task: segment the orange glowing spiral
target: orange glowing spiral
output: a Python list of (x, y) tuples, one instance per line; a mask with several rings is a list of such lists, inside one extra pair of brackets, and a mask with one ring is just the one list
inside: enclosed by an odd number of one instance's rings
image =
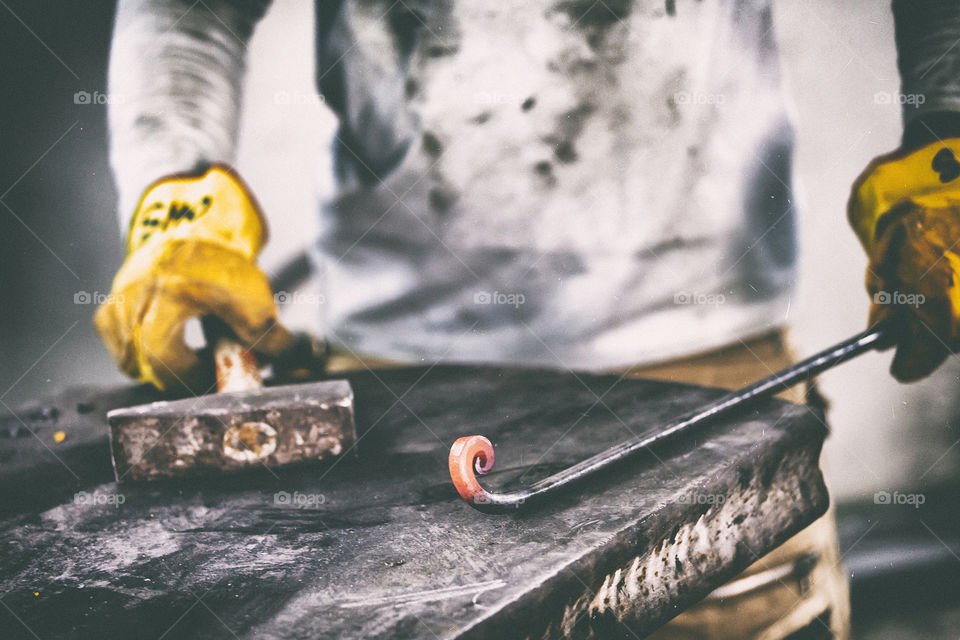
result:
[(481, 487), (476, 478), (475, 472), (481, 475), (485, 474), (491, 470), (494, 464), (494, 450), (490, 441), (485, 437), (477, 435), (458, 438), (452, 445), (449, 456), (449, 468), (452, 480), (458, 492), (463, 499), (472, 504), (483, 503), (487, 492)]

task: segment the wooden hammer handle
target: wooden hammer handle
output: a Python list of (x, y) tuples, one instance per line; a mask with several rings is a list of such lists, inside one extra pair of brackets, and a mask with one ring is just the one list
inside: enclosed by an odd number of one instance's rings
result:
[(201, 321), (206, 342), (212, 349), (217, 388), (218, 392), (246, 391), (261, 388), (263, 384), (259, 371), (259, 364), (254, 354), (235, 340), (231, 331), (223, 321), (213, 316), (207, 316)]

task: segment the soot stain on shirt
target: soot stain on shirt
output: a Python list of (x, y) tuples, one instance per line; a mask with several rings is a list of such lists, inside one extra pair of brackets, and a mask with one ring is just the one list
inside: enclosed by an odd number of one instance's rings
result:
[(590, 115), (596, 111), (596, 107), (591, 102), (582, 102), (576, 107), (563, 113), (556, 120), (553, 132), (543, 137), (542, 141), (552, 148), (555, 159), (563, 164), (569, 164), (575, 162), (579, 159), (575, 143), (581, 134)]
[(489, 121), (491, 116), (492, 115), (490, 111), (484, 111), (471, 118), (470, 121), (472, 124), (482, 125)]
[(557, 183), (557, 178), (553, 171), (553, 166), (551, 162), (544, 160), (534, 164), (533, 169), (535, 173), (543, 182), (548, 187), (555, 187)]
[(450, 209), (457, 198), (457, 193), (446, 184), (441, 183), (433, 187), (429, 190), (428, 197), (429, 203), (432, 210), (439, 214), (446, 214)]
[(589, 0), (563, 0), (554, 5), (553, 10), (566, 15), (571, 25), (584, 35), (588, 44), (593, 51), (598, 52), (604, 48), (607, 31), (612, 27), (624, 21), (630, 14), (633, 8), (634, 0), (608, 0), (604, 2), (593, 2)]
[(425, 131), (422, 136), (423, 147), (427, 154), (434, 158), (439, 157), (443, 151), (443, 145), (435, 134), (430, 131)]

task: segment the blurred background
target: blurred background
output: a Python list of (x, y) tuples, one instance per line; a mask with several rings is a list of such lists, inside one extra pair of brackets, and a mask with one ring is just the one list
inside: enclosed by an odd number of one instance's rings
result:
[[(106, 69), (114, 3), (100, 0), (4, 0), (0, 5), (2, 79), (6, 82), (0, 129), (0, 411), (74, 383), (116, 384), (124, 382), (92, 329), (91, 315), (121, 262), (121, 236), (106, 152)], [(800, 284), (788, 314), (794, 343), (800, 355), (810, 354), (865, 328), (869, 300), (862, 285), (866, 259), (844, 217), (850, 184), (872, 157), (896, 148), (901, 130), (892, 18), (888, 3), (875, 0), (776, 2), (776, 24), (798, 136), (796, 165), (802, 193)], [(934, 564), (959, 563), (957, 526), (937, 527), (927, 514), (954, 508), (958, 494), (949, 490), (960, 469), (960, 361), (952, 357), (933, 377), (912, 386), (898, 385), (887, 372), (891, 355), (870, 354), (822, 376), (819, 387), (830, 402), (829, 421), (834, 432), (826, 445), (825, 464), (844, 517), (841, 523), (851, 573), (877, 571), (919, 554)], [(316, 235), (316, 201), (331, 190), (329, 143), (336, 122), (315, 92), (313, 81), (313, 3), (305, 0), (277, 0), (255, 33), (249, 54), (249, 69), (238, 170), (252, 186), (270, 219), (272, 240), (261, 261), (270, 273)], [(923, 637), (955, 637), (960, 615), (943, 612), (940, 618), (914, 613), (900, 620), (873, 624), (874, 616), (859, 618), (861, 637), (908, 637), (907, 628), (921, 629)], [(914, 513), (875, 503), (874, 494), (881, 491), (924, 494), (926, 503)], [(887, 529), (909, 533), (904, 548), (879, 538), (863, 557), (868, 542)], [(861, 587), (853, 596), (877, 604), (882, 596)], [(316, 317), (283, 318), (295, 326), (309, 326)], [(929, 584), (921, 570), (912, 579)], [(951, 597), (957, 594), (957, 583), (948, 582)]]

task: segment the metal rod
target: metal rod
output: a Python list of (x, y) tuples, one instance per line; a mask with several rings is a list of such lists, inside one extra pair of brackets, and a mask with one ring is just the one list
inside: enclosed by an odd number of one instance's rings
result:
[(500, 512), (518, 508), (522, 505), (554, 493), (560, 489), (586, 478), (642, 450), (695, 428), (758, 399), (770, 396), (866, 352), (887, 346), (890, 331), (886, 325), (877, 325), (863, 332), (748, 386), (725, 395), (717, 400), (681, 416), (670, 423), (666, 428), (651, 435), (641, 436), (612, 447), (559, 472), (532, 484), (524, 490), (507, 493), (492, 493), (482, 489), (473, 472), (484, 474), (493, 467), (493, 446), (484, 436), (469, 436), (458, 439), (451, 448), (449, 463), (452, 479), (461, 497), (477, 509), (486, 512)]

